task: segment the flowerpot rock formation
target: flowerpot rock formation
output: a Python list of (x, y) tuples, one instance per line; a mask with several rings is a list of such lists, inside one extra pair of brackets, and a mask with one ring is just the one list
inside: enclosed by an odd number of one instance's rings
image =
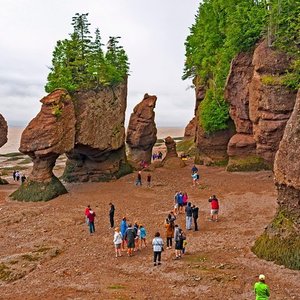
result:
[(19, 151), (30, 156), (33, 162), (33, 169), (26, 182), (21, 185), (20, 188), (11, 195), (13, 199), (25, 201), (46, 201), (68, 192), (63, 185), (53, 173), (53, 169), (57, 158), (62, 154), (69, 151), (74, 147), (75, 135), (75, 115), (73, 103), (71, 98), (67, 91), (62, 89), (57, 89), (41, 100), (42, 105), (41, 110), (38, 114), (29, 124), (22, 133)]
[(132, 114), (131, 114), (127, 131), (126, 142), (128, 146), (128, 155), (129, 159), (135, 163), (139, 163), (142, 161), (149, 163), (147, 164), (151, 163), (152, 149), (157, 139), (157, 130), (154, 118), (155, 118), (155, 114), (154, 110), (156, 103), (157, 97), (145, 94), (143, 100), (137, 105), (135, 107)]
[(72, 96), (75, 108), (76, 124), (76, 130), (75, 145), (73, 149), (67, 153), (68, 159), (63, 177), (66, 182), (107, 181), (116, 178), (131, 172), (131, 168), (127, 161), (125, 150), (125, 130), (124, 126), (127, 95), (127, 82), (113, 88), (108, 87), (98, 90), (78, 91)]
[(259, 237), (252, 250), (260, 257), (284, 265), (289, 268), (300, 270), (300, 179), (300, 91), (299, 89), (293, 113), (286, 125), (283, 137), (280, 143), (279, 149), (276, 155), (274, 167), (275, 181), (278, 192), (278, 206), (277, 213), (272, 223), (266, 229), (263, 235)]
[(172, 137), (169, 136), (165, 138), (166, 151), (167, 149), (166, 155), (162, 161), (163, 168), (164, 167), (170, 169), (175, 169), (184, 167), (186, 165), (185, 164), (180, 157), (179, 159), (176, 148), (176, 143)]

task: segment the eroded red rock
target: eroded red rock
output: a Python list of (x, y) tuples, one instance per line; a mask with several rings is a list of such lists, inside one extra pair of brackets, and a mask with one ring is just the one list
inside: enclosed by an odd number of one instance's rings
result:
[(151, 161), (152, 149), (157, 139), (157, 130), (154, 118), (155, 118), (155, 114), (154, 109), (156, 104), (157, 98), (156, 96), (152, 96), (145, 94), (143, 99), (140, 103), (136, 105), (130, 117), (129, 123), (127, 131), (126, 142), (128, 146), (129, 152), (129, 157), (131, 161), (137, 162), (144, 161), (150, 163)]
[(0, 147), (2, 147), (7, 141), (8, 128), (7, 123), (3, 116), (0, 113)]

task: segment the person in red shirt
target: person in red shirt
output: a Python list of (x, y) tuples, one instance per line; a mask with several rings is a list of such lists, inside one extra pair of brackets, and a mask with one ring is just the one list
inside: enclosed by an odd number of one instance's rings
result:
[(87, 217), (89, 221), (89, 226), (90, 234), (92, 235), (95, 231), (94, 220), (96, 215), (95, 212), (93, 212), (90, 208), (89, 213), (87, 216)]
[(85, 220), (87, 225), (89, 225), (89, 221), (88, 217), (87, 217), (91, 208), (90, 209), (90, 205), (88, 205), (85, 210)]
[(217, 223), (218, 219), (219, 206), (219, 202), (216, 196), (214, 195), (210, 197), (208, 201), (211, 203), (211, 218), (210, 220), (212, 221), (216, 221)]

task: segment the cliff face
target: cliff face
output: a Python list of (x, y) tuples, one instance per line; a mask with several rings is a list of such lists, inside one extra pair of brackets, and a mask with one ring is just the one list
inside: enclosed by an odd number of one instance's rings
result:
[[(8, 128), (7, 123), (3, 116), (0, 113), (0, 149), (7, 141)], [(0, 177), (0, 185), (3, 184), (8, 184), (8, 182)]]
[(0, 113), (0, 147), (2, 147), (5, 143), (6, 145), (7, 140), (8, 128), (7, 123), (3, 116)]
[(147, 163), (151, 163), (152, 149), (157, 139), (157, 132), (156, 125), (154, 120), (155, 116), (154, 110), (157, 98), (156, 96), (152, 96), (145, 94), (144, 98), (139, 104), (135, 106), (134, 110), (130, 117), (127, 133), (126, 142), (128, 146), (130, 160), (138, 163), (142, 160), (146, 161)]
[(19, 151), (30, 156), (33, 162), (33, 169), (28, 179), (17, 191), (12, 194), (12, 197), (17, 200), (28, 201), (34, 201), (49, 200), (59, 195), (67, 192), (65, 188), (59, 180), (52, 172), (57, 158), (62, 154), (70, 150), (74, 147), (75, 135), (75, 116), (73, 103), (70, 96), (66, 90), (58, 89), (53, 92), (41, 100), (42, 105), (41, 110), (38, 114), (29, 124), (22, 133)]
[(253, 250), (258, 256), (268, 260), (272, 260), (278, 263), (294, 269), (300, 269), (300, 179), (300, 149), (299, 145), (300, 139), (300, 90), (299, 90), (293, 112), (285, 128), (284, 134), (280, 144), (279, 149), (276, 155), (274, 167), (275, 179), (278, 192), (278, 211), (272, 223), (267, 228), (262, 236), (255, 243)]
[(286, 123), (290, 116), (295, 102), (296, 93), (289, 90), (280, 83), (281, 77), (286, 71), (290, 63), (289, 58), (283, 53), (278, 52), (268, 47), (264, 40), (256, 48), (253, 53), (240, 53), (232, 62), (230, 72), (227, 81), (225, 91), (225, 97), (230, 105), (230, 115), (235, 124), (237, 134), (230, 139), (227, 152), (230, 158), (228, 169), (243, 169), (242, 161), (247, 162), (238, 158), (254, 157), (254, 168), (260, 167), (256, 164), (259, 163), (262, 168), (270, 167), (273, 165), (276, 152), (283, 134)]
[(104, 88), (98, 91), (83, 91), (77, 92), (73, 95), (73, 99), (75, 107), (76, 123), (76, 128), (75, 145), (72, 151), (67, 152), (68, 159), (63, 178), (70, 182), (78, 181), (82, 182), (87, 181), (104, 181), (119, 177), (124, 174), (130, 171), (127, 161), (125, 151), (125, 130), (124, 126), (127, 94), (127, 84), (126, 82), (115, 88)]

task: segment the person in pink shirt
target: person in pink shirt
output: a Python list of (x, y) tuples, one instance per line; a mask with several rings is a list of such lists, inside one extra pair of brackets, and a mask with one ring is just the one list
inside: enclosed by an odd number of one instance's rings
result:
[(183, 195), (183, 206), (186, 206), (188, 202), (188, 196), (186, 192), (184, 192)]

